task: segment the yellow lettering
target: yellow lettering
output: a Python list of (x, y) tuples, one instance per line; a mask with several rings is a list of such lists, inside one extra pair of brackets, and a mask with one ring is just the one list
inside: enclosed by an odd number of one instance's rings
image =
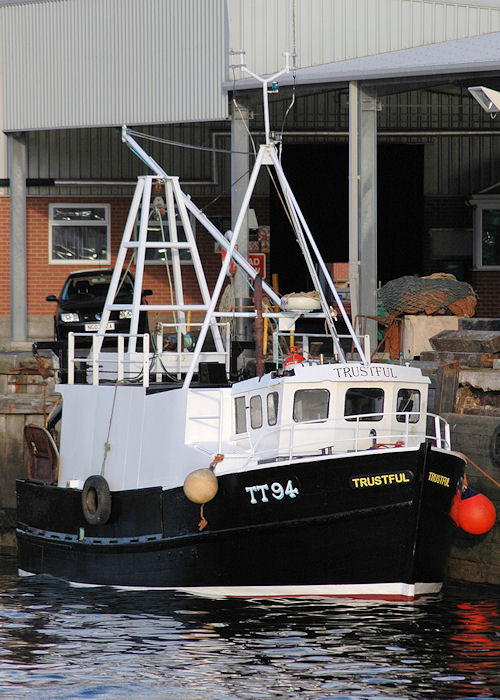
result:
[[(355, 477), (351, 477), (350, 481), (351, 487), (356, 489), (367, 488), (396, 484), (410, 483), (413, 475), (412, 472), (406, 472), (395, 472), (391, 473), (370, 475)], [(430, 475), (434, 473), (429, 473), (429, 480), (434, 478)], [(445, 478), (438, 475), (433, 477)]]
[(435, 472), (430, 471), (428, 476), (428, 480), (434, 483), (448, 487), (449, 487), (450, 480), (449, 477), (447, 477), (443, 475), (434, 473)]

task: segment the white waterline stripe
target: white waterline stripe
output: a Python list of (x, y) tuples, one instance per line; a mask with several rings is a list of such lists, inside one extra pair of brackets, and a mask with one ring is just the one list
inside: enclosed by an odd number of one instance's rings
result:
[[(419, 596), (439, 593), (442, 587), (442, 583), (438, 582), (425, 583), (419, 582), (412, 584), (398, 582), (394, 583), (360, 584), (327, 584), (305, 585), (257, 586), (160, 587), (125, 586), (115, 585), (111, 587), (117, 590), (130, 591), (176, 591), (209, 598), (285, 598), (308, 597), (338, 597), (389, 600), (412, 600)], [(95, 584), (69, 581), (70, 585), (77, 587), (98, 587), (102, 584)], [(32, 576), (32, 573), (19, 569), (19, 576)]]

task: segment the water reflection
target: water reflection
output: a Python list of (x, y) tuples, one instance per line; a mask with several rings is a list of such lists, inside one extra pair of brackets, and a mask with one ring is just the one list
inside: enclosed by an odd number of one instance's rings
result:
[(235, 600), (217, 601), (161, 592), (118, 592), (101, 588), (81, 589), (48, 579), (16, 579), (14, 559), (11, 555), (0, 558), (0, 694), (6, 697), (69, 698), (132, 697), (159, 698), (287, 698), (299, 695), (309, 698), (431, 698), (500, 697), (500, 662), (499, 589), (452, 585), (437, 599), (405, 604), (317, 601), (251, 602)]

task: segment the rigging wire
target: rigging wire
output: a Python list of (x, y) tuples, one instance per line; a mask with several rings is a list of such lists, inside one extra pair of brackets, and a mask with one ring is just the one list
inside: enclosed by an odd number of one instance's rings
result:
[(288, 115), (295, 103), (296, 97), (296, 0), (291, 0), (292, 4), (292, 74), (293, 80), (292, 95), (292, 99), (287, 109), (283, 118), (280, 134), (279, 145), (279, 155), (278, 153), (279, 160), (281, 163), (282, 149), (282, 142), (285, 124)]
[[(252, 152), (242, 151), (234, 151), (230, 149), (226, 149), (211, 147), (193, 145), (164, 138), (147, 134), (130, 129), (127, 129), (129, 134), (137, 138), (142, 138), (154, 142), (175, 146), (192, 150), (196, 150), (214, 153), (235, 154), (248, 155), (252, 155)], [(141, 160), (145, 161), (141, 157)]]
[(227, 187), (221, 190), (221, 192), (203, 207), (199, 211), (203, 212), (209, 207), (213, 204), (222, 196), (230, 191), (234, 185), (236, 185), (239, 181), (245, 177), (250, 173), (251, 169), (249, 169), (234, 181)]
[[(255, 158), (257, 157), (256, 148), (256, 146), (253, 138), (247, 124), (247, 120), (245, 119), (237, 102), (235, 98), (233, 96), (233, 103), (240, 115), (242, 121), (244, 125), (250, 139), (252, 146), (253, 150), (253, 154)], [(237, 153), (239, 152), (235, 152), (233, 153)]]

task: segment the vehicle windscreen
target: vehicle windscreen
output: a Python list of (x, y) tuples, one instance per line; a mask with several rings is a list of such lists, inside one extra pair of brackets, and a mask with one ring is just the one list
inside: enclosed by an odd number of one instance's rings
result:
[[(70, 277), (64, 287), (61, 296), (64, 301), (84, 301), (97, 298), (102, 299), (106, 298), (111, 280), (111, 274), (99, 274), (94, 273), (87, 276)], [(133, 286), (131, 278), (127, 276), (121, 280), (119, 287), (118, 294), (132, 295), (133, 291)]]

